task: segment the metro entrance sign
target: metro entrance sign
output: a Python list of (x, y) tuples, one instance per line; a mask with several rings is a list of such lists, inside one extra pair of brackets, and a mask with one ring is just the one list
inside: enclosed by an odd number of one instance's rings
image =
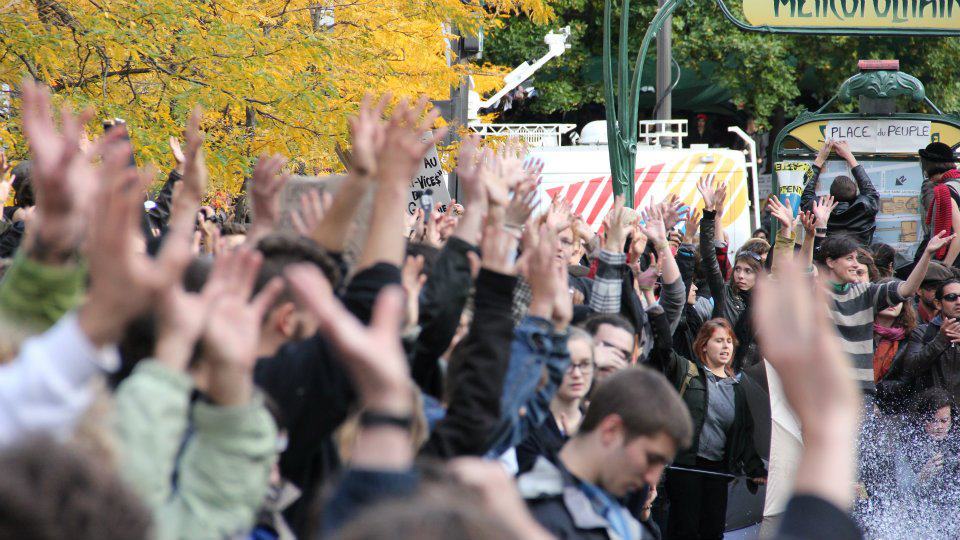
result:
[(921, 30), (956, 32), (960, 30), (960, 0), (743, 0), (742, 8), (745, 17), (750, 24), (757, 26), (788, 28), (827, 29), (846, 29), (848, 33), (875, 33), (875, 30), (906, 32)]

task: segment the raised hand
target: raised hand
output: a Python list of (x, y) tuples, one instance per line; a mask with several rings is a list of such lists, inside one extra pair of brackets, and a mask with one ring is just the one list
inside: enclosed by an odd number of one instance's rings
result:
[(178, 162), (178, 169), (181, 173), (182, 179), (175, 186), (175, 195), (172, 200), (170, 220), (170, 226), (187, 228), (191, 225), (201, 200), (207, 189), (208, 175), (203, 148), (203, 137), (200, 131), (200, 125), (202, 118), (202, 110), (198, 107), (193, 109), (188, 119), (184, 134), (187, 145), (185, 154), (181, 148), (177, 138), (171, 137), (171, 147)]
[(956, 237), (956, 233), (948, 235), (946, 235), (946, 231), (940, 231), (936, 236), (931, 237), (925, 249), (925, 253), (932, 255), (943, 247), (947, 245)]
[(795, 222), (792, 210), (781, 203), (777, 197), (770, 197), (768, 204), (771, 213), (778, 221), (780, 223), (783, 230), (783, 235), (787, 237), (793, 237)]
[(538, 193), (537, 188), (539, 184), (539, 179), (535, 178), (522, 181), (516, 188), (513, 196), (506, 208), (504, 218), (507, 226), (516, 228), (520, 228), (529, 218), (536, 206)]
[(484, 230), (481, 246), (482, 260), (482, 267), (490, 271), (508, 275), (514, 275), (516, 270), (514, 257), (518, 243), (518, 239), (506, 231), (498, 224), (489, 220)]
[[(4, 181), (7, 180), (7, 174), (12, 170), (12, 166), (9, 162), (5, 152), (1, 147), (0, 149), (0, 181)], [(4, 201), (7, 199), (3, 199)]]
[(725, 183), (721, 183), (718, 188), (716, 194), (716, 207), (715, 209), (716, 213), (715, 220), (717, 224), (716, 230), (722, 230), (722, 218), (725, 212), (726, 201), (728, 193), (728, 185)]
[(548, 210), (545, 216), (545, 223), (553, 232), (558, 234), (572, 225), (573, 221), (573, 212), (571, 207), (567, 201), (561, 198), (559, 194), (554, 197)]
[(814, 200), (812, 208), (813, 213), (816, 217), (816, 228), (826, 228), (831, 214), (833, 210), (839, 203), (830, 195), (825, 195), (816, 200)]
[(332, 203), (333, 197), (328, 191), (309, 190), (308, 192), (301, 194), (300, 201), (300, 209), (291, 212), (291, 219), (294, 229), (302, 236), (311, 238), (323, 220)]
[(527, 173), (524, 168), (522, 156), (523, 151), (519, 144), (513, 141), (509, 141), (495, 153), (491, 149), (486, 149), (483, 154), (483, 176), (490, 203), (499, 207), (506, 207), (510, 201), (510, 192), (514, 190), (519, 183), (525, 180)]
[(634, 227), (632, 235), (632, 240), (630, 250), (630, 259), (636, 262), (644, 252), (649, 239), (642, 231), (640, 221), (638, 220)]
[(212, 303), (202, 338), (204, 359), (212, 367), (207, 392), (213, 402), (225, 406), (233, 406), (248, 403), (253, 391), (252, 372), (255, 363), (264, 316), (282, 291), (284, 286), (282, 278), (274, 278), (251, 300), (251, 296), (262, 259), (261, 253), (242, 247), (237, 250), (221, 254), (208, 280), (217, 288), (217, 297)]
[(284, 274), (298, 300), (318, 318), (321, 332), (328, 337), (340, 353), (338, 357), (352, 377), (362, 403), (367, 410), (400, 415), (410, 414), (412, 410), (413, 388), (408, 365), (401, 343), (399, 333), (403, 317), (403, 299), (400, 287), (387, 287), (380, 294), (374, 307), (370, 326), (365, 326), (348, 311), (334, 295), (331, 286), (314, 265), (298, 264), (288, 268)]
[(704, 201), (704, 209), (708, 211), (716, 211), (716, 204), (718, 200), (719, 190), (719, 186), (715, 186), (715, 174), (710, 174), (702, 175), (697, 184), (697, 187)]
[(808, 210), (800, 212), (799, 219), (807, 235), (814, 235), (816, 230), (817, 218), (813, 212)]
[(123, 334), (128, 322), (156, 303), (159, 295), (178, 277), (191, 258), (192, 220), (188, 226), (171, 226), (164, 238), (164, 242), (155, 260), (135, 249), (142, 212), (142, 190), (152, 179), (151, 172), (142, 172), (130, 167), (131, 148), (128, 142), (122, 141), (108, 147), (97, 173), (102, 180), (97, 195), (98, 211), (92, 214), (86, 248), (90, 277), (88, 299), (79, 312), (80, 327), (96, 346), (117, 342)]
[(538, 183), (541, 178), (541, 174), (544, 167), (544, 161), (538, 158), (531, 158), (526, 160), (523, 166), (524, 176), (522, 182), (534, 182)]
[(642, 212), (642, 221), (638, 226), (639, 230), (647, 237), (649, 241), (652, 241), (657, 249), (661, 249), (662, 245), (667, 243), (667, 234), (662, 211), (660, 205), (653, 205)]
[(372, 178), (378, 171), (378, 164), (377, 155), (382, 151), (385, 140), (386, 129), (382, 119), (383, 113), (392, 96), (388, 93), (383, 95), (376, 106), (371, 105), (371, 98), (370, 94), (365, 94), (361, 102), (357, 115), (349, 119), (352, 145), (352, 150), (350, 154), (350, 173), (362, 179)]
[(261, 156), (255, 165), (251, 180), (251, 196), (253, 212), (253, 223), (249, 241), (255, 242), (275, 229), (279, 222), (280, 216), (280, 204), (279, 195), (281, 190), (289, 179), (289, 175), (280, 173), (288, 159), (278, 154), (271, 156)]
[(665, 201), (659, 204), (666, 230), (671, 230), (681, 221), (686, 217), (685, 212), (683, 209), (684, 204), (679, 199), (676, 194), (670, 194)]
[(431, 137), (425, 135), (439, 116), (439, 111), (435, 108), (426, 113), (426, 109), (429, 102), (426, 97), (422, 97), (411, 107), (405, 97), (394, 108), (389, 120), (384, 129), (383, 143), (377, 155), (376, 166), (376, 176), (400, 187), (405, 187), (420, 167), (422, 160), (428, 151), (432, 147), (445, 136), (447, 128), (443, 127), (434, 131)]
[(171, 152), (175, 162), (175, 171), (182, 175), (183, 173), (186, 159), (179, 140), (176, 136), (170, 136), (168, 142)]
[(691, 212), (686, 222), (684, 237), (684, 242), (690, 244), (694, 244), (699, 229), (702, 216), (702, 211), (698, 208), (694, 208)]
[(611, 252), (620, 253), (624, 251), (626, 238), (637, 220), (636, 212), (629, 208), (625, 208), (625, 198), (621, 195), (614, 198), (613, 206), (604, 219), (604, 228), (605, 232), (604, 245), (604, 249)]
[(22, 113), (23, 131), (29, 143), (32, 159), (31, 182), (35, 193), (36, 205), (24, 243), (24, 248), (31, 258), (47, 263), (60, 264), (75, 253), (84, 235), (92, 202), (98, 186), (97, 173), (92, 161), (110, 145), (122, 138), (125, 128), (119, 127), (109, 131), (94, 146), (88, 155), (81, 150), (80, 142), (84, 135), (84, 124), (92, 119), (93, 111), (89, 109), (76, 116), (66, 105), (61, 110), (61, 122), (58, 130), (51, 110), (49, 91), (28, 80), (23, 80)]
[(850, 167), (854, 167), (857, 165), (857, 161), (849, 147), (849, 143), (844, 140), (840, 141), (834, 141), (833, 147), (839, 156), (846, 161)]
[(814, 162), (818, 167), (822, 167), (829, 157), (830, 152), (833, 150), (834, 142), (833, 140), (826, 140), (819, 150)]

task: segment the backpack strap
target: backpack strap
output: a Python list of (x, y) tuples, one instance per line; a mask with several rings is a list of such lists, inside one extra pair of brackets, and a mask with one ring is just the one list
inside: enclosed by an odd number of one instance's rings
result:
[(691, 380), (699, 376), (699, 370), (696, 364), (692, 361), (688, 361), (688, 367), (687, 371), (684, 376), (682, 383), (679, 390), (679, 394), (682, 399), (688, 386)]

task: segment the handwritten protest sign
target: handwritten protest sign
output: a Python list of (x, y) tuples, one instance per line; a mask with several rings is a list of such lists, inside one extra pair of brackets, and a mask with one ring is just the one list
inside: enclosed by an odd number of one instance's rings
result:
[(930, 141), (930, 121), (891, 119), (882, 119), (878, 120), (836, 120), (827, 122), (824, 132), (824, 139), (848, 141), (851, 151), (865, 153), (916, 153), (918, 149), (926, 146)]
[[(433, 205), (442, 211), (446, 211), (447, 206), (451, 201), (447, 185), (446, 173), (442, 170), (437, 149), (435, 145), (428, 150), (420, 168), (411, 181), (408, 199), (407, 210), (412, 214), (419, 206), (420, 200), (427, 189), (432, 190)], [(427, 132), (423, 141), (429, 140), (432, 136), (432, 132)]]

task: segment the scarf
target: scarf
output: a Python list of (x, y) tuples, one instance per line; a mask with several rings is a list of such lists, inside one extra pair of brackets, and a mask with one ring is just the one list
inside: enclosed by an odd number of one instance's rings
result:
[(898, 350), (900, 341), (906, 337), (906, 331), (902, 328), (893, 328), (887, 327), (874, 323), (874, 335), (880, 338), (875, 350), (873, 363), (874, 369), (874, 382), (877, 383), (885, 376), (892, 366), (894, 358)]
[[(929, 226), (933, 223), (933, 229), (931, 233), (934, 237), (942, 231), (946, 231), (947, 236), (952, 233), (951, 208), (951, 198), (950, 189), (944, 182), (954, 179), (960, 179), (960, 172), (956, 169), (952, 169), (943, 173), (936, 183), (933, 190), (933, 200), (927, 211), (925, 220), (925, 224)], [(948, 249), (948, 245), (944, 245), (935, 255), (936, 259), (941, 260), (945, 257)]]

